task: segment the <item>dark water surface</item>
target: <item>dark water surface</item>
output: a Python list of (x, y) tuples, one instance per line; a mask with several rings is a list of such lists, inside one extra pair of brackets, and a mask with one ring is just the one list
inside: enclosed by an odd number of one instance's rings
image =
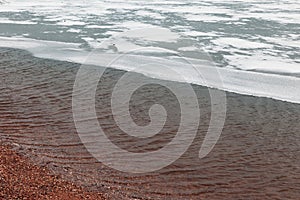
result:
[[(211, 107), (208, 90), (200, 86), (193, 86), (198, 97), (201, 114), (201, 118), (197, 136), (193, 143), (185, 154), (173, 164), (157, 172), (139, 175), (123, 173), (107, 167), (91, 156), (82, 144), (75, 128), (72, 111), (72, 91), (76, 73), (80, 65), (72, 63), (37, 58), (33, 57), (26, 51), (6, 48), (1, 48), (0, 53), (0, 134), (1, 140), (14, 142), (17, 150), (24, 153), (37, 163), (48, 167), (56, 173), (70, 180), (94, 190), (102, 191), (113, 199), (292, 199), (298, 199), (300, 195), (300, 105), (262, 98), (227, 93), (227, 116), (223, 132), (219, 141), (211, 153), (203, 159), (199, 159), (198, 154), (204, 136), (208, 128)], [(168, 114), (167, 122), (163, 130), (156, 136), (142, 140), (124, 135), (113, 121), (110, 106), (111, 91), (114, 84), (125, 72), (111, 69), (107, 70), (98, 87), (96, 109), (99, 122), (109, 138), (122, 148), (132, 152), (154, 151), (161, 148), (175, 136), (180, 118), (178, 114), (178, 103), (174, 95), (165, 88), (155, 85), (150, 85), (139, 89), (132, 99), (131, 116), (138, 125), (146, 125), (149, 121), (148, 110), (153, 103), (159, 103), (164, 106)], [(143, 76), (136, 74), (137, 78)], [(183, 84), (178, 83), (178, 88)]]

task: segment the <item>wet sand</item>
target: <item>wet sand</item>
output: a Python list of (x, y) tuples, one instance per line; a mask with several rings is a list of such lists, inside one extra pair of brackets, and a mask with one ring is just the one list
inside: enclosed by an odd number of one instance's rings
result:
[[(6, 48), (0, 48), (0, 79), (1, 83), (0, 110), (0, 135), (1, 141), (18, 143), (14, 150), (28, 158), (37, 165), (45, 167), (53, 174), (61, 176), (62, 179), (97, 192), (103, 193), (110, 199), (267, 199), (297, 199), (300, 195), (300, 133), (300, 105), (270, 99), (227, 93), (227, 116), (223, 132), (219, 141), (211, 153), (203, 159), (198, 159), (198, 153), (210, 120), (210, 98), (207, 88), (199, 86), (193, 86), (198, 98), (201, 114), (201, 118), (197, 136), (193, 143), (188, 150), (179, 160), (167, 167), (154, 173), (138, 175), (123, 173), (105, 166), (90, 155), (82, 144), (76, 131), (72, 113), (72, 90), (76, 73), (81, 65), (73, 63), (36, 58), (25, 51)], [(178, 128), (178, 104), (173, 94), (163, 88), (154, 85), (142, 88), (133, 99), (134, 104), (131, 108), (132, 115), (137, 124), (144, 125), (149, 122), (146, 112), (153, 103), (153, 99), (164, 105), (169, 114), (167, 123), (159, 135), (151, 138), (140, 140), (124, 135), (114, 122), (110, 107), (111, 92), (115, 83), (125, 72), (109, 69), (101, 80), (97, 90), (96, 99), (96, 108), (99, 122), (110, 139), (122, 148), (132, 152), (154, 151), (161, 148), (173, 138)], [(143, 75), (135, 74), (138, 78)], [(177, 87), (182, 87), (180, 82)], [(145, 98), (150, 100), (145, 103)]]

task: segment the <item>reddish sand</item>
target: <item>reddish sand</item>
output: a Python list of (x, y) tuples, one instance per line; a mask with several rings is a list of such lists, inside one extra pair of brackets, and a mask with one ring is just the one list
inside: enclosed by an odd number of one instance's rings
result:
[(63, 180), (59, 177), (54, 175), (46, 168), (40, 167), (31, 163), (28, 159), (23, 157), (19, 155), (8, 146), (0, 144), (0, 199), (57, 199), (61, 200), (66, 199), (70, 199), (74, 200), (78, 199), (105, 199), (101, 193), (91, 192), (86, 191), (85, 189)]

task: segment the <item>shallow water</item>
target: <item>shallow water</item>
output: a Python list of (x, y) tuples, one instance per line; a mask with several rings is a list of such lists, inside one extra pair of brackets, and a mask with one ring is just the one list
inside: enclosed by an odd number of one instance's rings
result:
[[(197, 136), (188, 150), (173, 164), (156, 172), (137, 175), (117, 171), (104, 165), (91, 156), (82, 144), (74, 125), (72, 109), (72, 93), (75, 76), (79, 68), (79, 64), (36, 58), (24, 51), (6, 48), (0, 48), (0, 79), (1, 83), (0, 108), (0, 136), (2, 140), (14, 142), (17, 150), (24, 153), (37, 163), (48, 167), (65, 178), (71, 180), (95, 190), (103, 191), (110, 197), (114, 199), (197, 199), (201, 198), (216, 199), (297, 199), (300, 194), (300, 144), (299, 126), (300, 105), (262, 98), (227, 93), (227, 115), (225, 125), (220, 139), (211, 153), (203, 159), (199, 159), (198, 154), (209, 123), (211, 108), (208, 90), (200, 86), (193, 86), (198, 98), (201, 113), (200, 124), (197, 131)], [(154, 137), (141, 140), (123, 135), (113, 120), (110, 106), (111, 88), (124, 72), (119, 70), (108, 69), (98, 85), (96, 96), (96, 107), (98, 120), (108, 136), (116, 145), (131, 152), (139, 152), (154, 151), (160, 148), (173, 139), (178, 127), (178, 105), (173, 94), (164, 88), (154, 85), (140, 88), (132, 99), (131, 115), (137, 124), (142, 126), (149, 123), (148, 109), (154, 102), (162, 104), (168, 112), (168, 121), (160, 134)], [(148, 78), (138, 74), (132, 74), (138, 78)], [(180, 89), (185, 83), (175, 83)]]

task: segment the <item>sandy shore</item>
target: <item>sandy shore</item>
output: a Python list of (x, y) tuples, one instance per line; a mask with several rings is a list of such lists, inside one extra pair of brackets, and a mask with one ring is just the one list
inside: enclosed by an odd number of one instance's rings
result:
[(58, 199), (65, 200), (70, 199), (74, 200), (87, 199), (96, 200), (105, 199), (101, 193), (93, 192), (89, 192), (85, 189), (81, 187), (77, 186), (73, 183), (65, 181), (60, 177), (51, 173), (47, 168), (38, 166), (36, 165), (26, 158), (20, 155), (15, 151), (11, 149), (11, 146), (7, 145), (0, 144), (0, 198), (3, 199)]

